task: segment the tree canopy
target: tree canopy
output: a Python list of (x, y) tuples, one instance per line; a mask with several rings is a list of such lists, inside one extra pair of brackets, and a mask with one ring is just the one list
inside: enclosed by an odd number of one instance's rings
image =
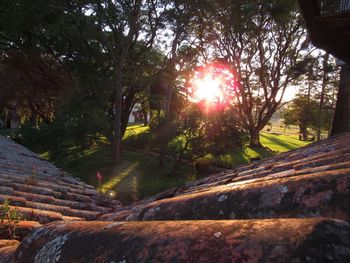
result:
[[(242, 137), (248, 131), (251, 146), (260, 146), (259, 133), (282, 104), (285, 91), (291, 85), (302, 85), (308, 81), (317, 87), (329, 85), (324, 74), (326, 65), (318, 71), (308, 70), (308, 66), (315, 65), (315, 56), (309, 43), (303, 23), (294, 1), (270, 0), (249, 1), (209, 0), (202, 1), (168, 0), (125, 0), (55, 1), (5, 0), (0, 2), (0, 75), (1, 85), (0, 111), (13, 106), (21, 116), (23, 126), (30, 126), (38, 131), (57, 134), (57, 141), (67, 142), (53, 144), (60, 148), (72, 149), (74, 144), (89, 148), (102, 135), (111, 141), (113, 148), (113, 160), (120, 160), (121, 140), (124, 135), (130, 113), (136, 103), (140, 103), (145, 116), (150, 115), (157, 131), (170, 131), (175, 122), (180, 129), (172, 130), (158, 146), (160, 153), (172, 143), (172, 133), (186, 137), (193, 150), (198, 136), (216, 142), (217, 148), (232, 147), (237, 143), (228, 144), (218, 140), (218, 136), (240, 143), (235, 137)], [(193, 121), (193, 102), (188, 97), (188, 90), (193, 74), (198, 68), (219, 62), (235, 75), (235, 83), (229, 92), (234, 94), (220, 114), (213, 116), (196, 115), (200, 120)], [(188, 156), (187, 143), (179, 151)], [(322, 101), (319, 111), (325, 106)], [(66, 133), (66, 139), (61, 138)]]

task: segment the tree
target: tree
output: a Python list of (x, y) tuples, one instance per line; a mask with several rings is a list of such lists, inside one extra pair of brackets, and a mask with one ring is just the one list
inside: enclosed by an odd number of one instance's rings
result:
[[(8, 1), (1, 1), (0, 8), (2, 15), (0, 19), (0, 69), (1, 87), (2, 95), (0, 99), (0, 107), (14, 107), (20, 115), (23, 120), (32, 120), (43, 121), (47, 123), (53, 119), (54, 113), (73, 84), (72, 76), (69, 71), (58, 58), (57, 54), (43, 44), (41, 33), (43, 30), (43, 24), (50, 25), (54, 19), (61, 11), (62, 5), (58, 5), (51, 9), (53, 3), (46, 5), (45, 1)], [(35, 12), (35, 16), (31, 15)], [(48, 25), (46, 29), (50, 29)]]
[[(334, 59), (327, 53), (323, 54), (319, 54), (316, 58), (318, 63), (313, 69), (315, 77), (315, 81), (317, 88), (314, 94), (314, 97), (319, 100), (319, 104), (318, 115), (319, 115), (317, 129), (317, 140), (321, 140), (321, 130), (325, 128), (324, 124), (326, 120), (323, 120), (325, 111), (328, 111), (330, 115), (333, 115), (334, 109), (334, 103), (335, 99), (334, 95), (337, 89), (339, 73), (334, 64)], [(331, 120), (328, 115), (327, 120), (329, 124), (327, 128), (331, 126)]]
[(165, 47), (167, 49), (168, 53), (164, 60), (163, 66), (159, 71), (155, 77), (155, 89), (160, 93), (162, 102), (161, 108), (164, 110), (166, 118), (170, 118), (171, 113), (170, 110), (172, 97), (176, 89), (176, 83), (189, 65), (195, 61), (204, 44), (201, 38), (205, 29), (205, 25), (201, 21), (207, 17), (206, 13), (201, 9), (205, 6), (210, 4), (210, 1), (204, 1), (168, 0), (164, 0), (164, 4), (166, 4), (167, 8), (164, 13), (164, 21), (165, 33), (161, 37), (162, 41), (166, 42)]
[(54, 113), (67, 95), (72, 83), (71, 75), (50, 55), (45, 54), (27, 53), (19, 51), (12, 52), (4, 52), (0, 59), (0, 78), (1, 86), (0, 111), (5, 108), (10, 109), (14, 109), (23, 121), (28, 120), (33, 120), (39, 123), (43, 121), (49, 123), (54, 117)]
[[(184, 45), (172, 55), (176, 56), (165, 61), (167, 69), (161, 69), (156, 76), (154, 85), (151, 88), (151, 109), (157, 109), (157, 120), (153, 123), (156, 123), (156, 129), (161, 140), (159, 140), (159, 165), (162, 167), (164, 163), (165, 154), (167, 145), (172, 137), (172, 127), (174, 122), (178, 121), (178, 112), (173, 108), (178, 107), (176, 98), (180, 98), (182, 96), (181, 92), (183, 91), (184, 78), (187, 78), (189, 69), (195, 65), (198, 55), (197, 50)], [(173, 61), (169, 69), (168, 65), (169, 61)], [(187, 106), (181, 103), (181, 106), (185, 107)], [(176, 60), (177, 62), (173, 64)]]
[[(338, 71), (334, 64), (334, 59), (326, 53), (320, 51), (317, 55), (313, 54), (305, 58), (303, 68), (301, 68), (301, 73), (305, 73), (301, 77), (299, 82), (299, 92), (306, 95), (309, 100), (314, 99), (319, 100), (319, 115), (317, 129), (317, 140), (320, 140), (321, 135), (321, 131), (324, 127), (323, 113), (325, 108), (326, 111), (330, 109), (332, 111), (334, 107), (335, 97), (336, 92), (338, 83)], [(331, 124), (329, 121), (329, 127)]]
[[(147, 110), (146, 109), (148, 104), (150, 93), (150, 86), (152, 82), (154, 76), (160, 69), (162, 65), (164, 58), (164, 54), (156, 48), (151, 48), (148, 52), (144, 53), (141, 57), (133, 59), (131, 58), (131, 62), (126, 65), (124, 85), (123, 92), (122, 109), (121, 124), (121, 136), (123, 137), (125, 133), (128, 123), (129, 116), (134, 106), (137, 102), (141, 103), (143, 111)], [(147, 113), (144, 111), (144, 114), (147, 118)]]
[[(156, 140), (164, 140), (165, 148), (164, 154), (174, 157), (174, 165), (171, 173), (175, 174), (180, 163), (191, 163), (193, 166), (197, 160), (209, 154), (216, 156), (230, 153), (236, 148), (241, 148), (245, 141), (245, 133), (239, 125), (237, 116), (228, 108), (224, 108), (220, 111), (212, 111), (208, 113), (204, 112), (200, 104), (188, 101), (183, 95), (178, 94), (174, 100), (179, 104), (175, 109), (178, 116), (165, 126), (157, 126), (162, 130), (157, 132)], [(214, 106), (218, 108), (219, 106)]]
[[(2, 15), (0, 22), (0, 44), (7, 49), (34, 52), (41, 55), (48, 54), (69, 71), (74, 81), (71, 85), (78, 89), (82, 97), (93, 94), (102, 100), (100, 110), (108, 108), (109, 115), (112, 120), (112, 135), (114, 159), (118, 160), (120, 156), (120, 145), (122, 136), (126, 126), (125, 119), (134, 103), (137, 92), (146, 87), (146, 85), (132, 81), (130, 72), (140, 67), (144, 67), (144, 55), (151, 52), (157, 31), (161, 25), (161, 19), (162, 7), (157, 0), (113, 1), (52, 1), (48, 3), (44, 1), (5, 1), (0, 4)], [(105, 90), (94, 88), (84, 80), (88, 79), (93, 83), (92, 77), (105, 84)], [(19, 15), (19, 20), (13, 15)]]
[[(285, 125), (298, 125), (301, 138), (304, 141), (308, 139), (308, 128), (312, 128), (315, 132), (319, 129), (319, 125), (321, 125), (321, 129), (327, 129), (329, 126), (329, 122), (331, 118), (331, 108), (325, 104), (320, 115), (319, 108), (319, 102), (317, 99), (307, 96), (309, 95), (298, 94), (296, 97), (282, 114), (284, 121)], [(322, 121), (320, 124), (320, 118)]]
[(235, 89), (236, 97), (232, 103), (237, 110), (242, 126), (250, 133), (250, 146), (261, 146), (258, 134), (269, 121), (273, 113), (280, 107), (286, 88), (299, 77), (294, 70), (303, 59), (307, 46), (306, 32), (301, 22), (301, 17), (296, 11), (294, 1), (237, 1), (222, 0), (217, 2), (217, 7), (212, 20), (216, 21), (207, 37), (212, 43), (217, 55), (227, 60), (235, 71), (238, 81)]
[(332, 136), (346, 132), (350, 130), (350, 65), (343, 65), (341, 69), (340, 76), (339, 90), (338, 92), (335, 112), (331, 131), (330, 135)]
[(170, 125), (168, 123), (167, 127), (171, 127), (172, 135), (167, 141), (166, 149), (168, 154), (172, 155), (174, 160), (174, 164), (171, 173), (175, 175), (179, 164), (182, 162), (188, 162), (192, 164), (198, 159), (208, 154), (208, 147), (209, 143), (206, 139), (205, 132), (205, 127), (203, 121), (203, 114), (199, 108), (195, 105), (190, 105), (184, 110), (182, 110), (182, 113), (179, 118), (172, 122)]
[[(120, 161), (120, 156), (122, 133), (123, 92), (126, 77), (125, 74), (128, 63), (136, 64), (145, 52), (152, 48), (156, 35), (160, 25), (160, 12), (161, 7), (157, 5), (157, 0), (145, 0), (123, 1), (92, 1), (91, 5), (86, 5), (94, 11), (90, 15), (101, 31), (99, 36), (96, 40), (107, 55), (109, 64), (114, 73), (113, 77), (115, 81), (112, 103), (113, 107), (111, 112), (114, 117), (113, 124), (112, 142), (113, 148), (113, 161)], [(130, 96), (134, 96), (131, 91)]]
[[(151, 87), (151, 109), (156, 110), (158, 119), (157, 121), (158, 125), (157, 129), (160, 137), (164, 137), (159, 142), (159, 165), (163, 166), (166, 147), (169, 142), (166, 138), (171, 138), (171, 127), (173, 122), (176, 117), (172, 108), (174, 98), (181, 87), (181, 83), (185, 74), (188, 73), (188, 67), (196, 63), (200, 51), (203, 45), (199, 36), (203, 34), (204, 27), (200, 22), (206, 15), (201, 9), (208, 1), (165, 0), (164, 3), (168, 6), (164, 13), (165, 35), (161, 38), (166, 38), (168, 53), (164, 60), (163, 66), (155, 75), (153, 84)], [(170, 132), (169, 136), (166, 134), (168, 130)], [(169, 35), (173, 36), (169, 40)]]

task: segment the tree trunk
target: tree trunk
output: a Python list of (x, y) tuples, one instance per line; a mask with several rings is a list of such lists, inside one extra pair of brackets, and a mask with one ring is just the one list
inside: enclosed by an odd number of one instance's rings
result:
[(128, 8), (132, 8), (132, 13), (133, 19), (129, 21), (129, 31), (124, 42), (117, 44), (121, 47), (120, 54), (114, 62), (115, 63), (116, 79), (114, 109), (115, 118), (114, 119), (114, 131), (112, 143), (113, 149), (112, 156), (112, 160), (116, 162), (120, 162), (121, 152), (122, 133), (121, 126), (122, 117), (123, 83), (123, 73), (124, 65), (128, 57), (130, 49), (135, 39), (134, 40), (135, 35), (137, 40), (139, 29), (139, 18), (142, 2), (141, 0), (135, 0), (132, 6), (128, 6)]
[(146, 110), (142, 107), (143, 120), (144, 126), (147, 126), (148, 124), (148, 114)]
[(255, 129), (253, 129), (249, 131), (250, 137), (250, 147), (262, 147), (262, 144), (260, 142), (259, 130)]
[(335, 113), (334, 117), (330, 136), (332, 136), (346, 132), (350, 130), (350, 65), (345, 65), (341, 68), (339, 89), (337, 99)]
[[(166, 97), (164, 113), (165, 114), (165, 118), (163, 121), (163, 127), (165, 126), (165, 127), (168, 126), (171, 120), (171, 106), (173, 93), (174, 89), (172, 83), (166, 83), (166, 91), (167, 89)], [(166, 138), (165, 140), (164, 140), (160, 143), (159, 152), (159, 165), (160, 167), (164, 167), (165, 156), (166, 154), (166, 149), (169, 142)], [(164, 128), (166, 129), (163, 128), (163, 131), (168, 129)], [(166, 131), (167, 134), (168, 131)]]
[(122, 106), (122, 79), (123, 61), (120, 61), (116, 69), (116, 82), (115, 91), (114, 112), (114, 124), (113, 126), (114, 130), (112, 136), (112, 160), (116, 162), (120, 162), (121, 148), (121, 128)]
[(167, 86), (166, 102), (165, 107), (165, 118), (168, 120), (172, 119), (171, 118), (171, 109), (172, 99), (174, 91), (173, 83), (168, 83)]
[(321, 138), (321, 131), (323, 119), (323, 114), (324, 100), (325, 90), (327, 83), (327, 65), (329, 57), (329, 55), (327, 52), (324, 57), (323, 66), (322, 88), (321, 91), (320, 97), (319, 112), (319, 117), (317, 131), (317, 140), (319, 141)]
[(180, 158), (176, 157), (174, 158), (174, 162), (171, 172), (171, 176), (175, 176), (177, 175), (177, 171), (180, 163)]
[(308, 134), (307, 129), (308, 128), (304, 125), (299, 125), (299, 132), (301, 135), (301, 140), (306, 141), (307, 139)]

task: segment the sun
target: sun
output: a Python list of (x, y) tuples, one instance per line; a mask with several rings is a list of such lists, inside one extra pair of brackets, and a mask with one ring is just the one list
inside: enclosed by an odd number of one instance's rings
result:
[(196, 103), (204, 103), (208, 105), (217, 104), (217, 103), (221, 104), (227, 102), (232, 94), (232, 89), (234, 86), (235, 81), (232, 73), (226, 66), (218, 65), (207, 65), (199, 68), (194, 74), (190, 82), (190, 87), (188, 88), (190, 100)]
[(203, 100), (208, 103), (219, 101), (222, 101), (223, 97), (223, 93), (221, 87), (222, 83), (221, 82), (218, 78), (213, 77), (211, 74), (207, 74), (202, 78), (195, 79), (193, 82), (194, 86), (193, 99), (195, 101), (203, 101)]

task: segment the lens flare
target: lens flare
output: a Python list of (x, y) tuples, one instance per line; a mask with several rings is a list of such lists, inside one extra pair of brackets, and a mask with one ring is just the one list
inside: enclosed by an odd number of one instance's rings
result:
[(204, 78), (194, 80), (194, 84), (196, 88), (194, 91), (193, 98), (194, 101), (200, 101), (204, 100), (208, 102), (222, 101), (223, 97), (223, 94), (221, 88), (221, 83), (219, 79), (214, 77), (210, 74), (204, 76)]
[(234, 75), (231, 71), (227, 66), (217, 65), (207, 65), (199, 68), (194, 74), (194, 75), (190, 81), (190, 86), (188, 87), (188, 91), (189, 97), (192, 102), (199, 103), (203, 103), (203, 102), (207, 105), (219, 104), (223, 104), (228, 102), (232, 96), (235, 85)]

